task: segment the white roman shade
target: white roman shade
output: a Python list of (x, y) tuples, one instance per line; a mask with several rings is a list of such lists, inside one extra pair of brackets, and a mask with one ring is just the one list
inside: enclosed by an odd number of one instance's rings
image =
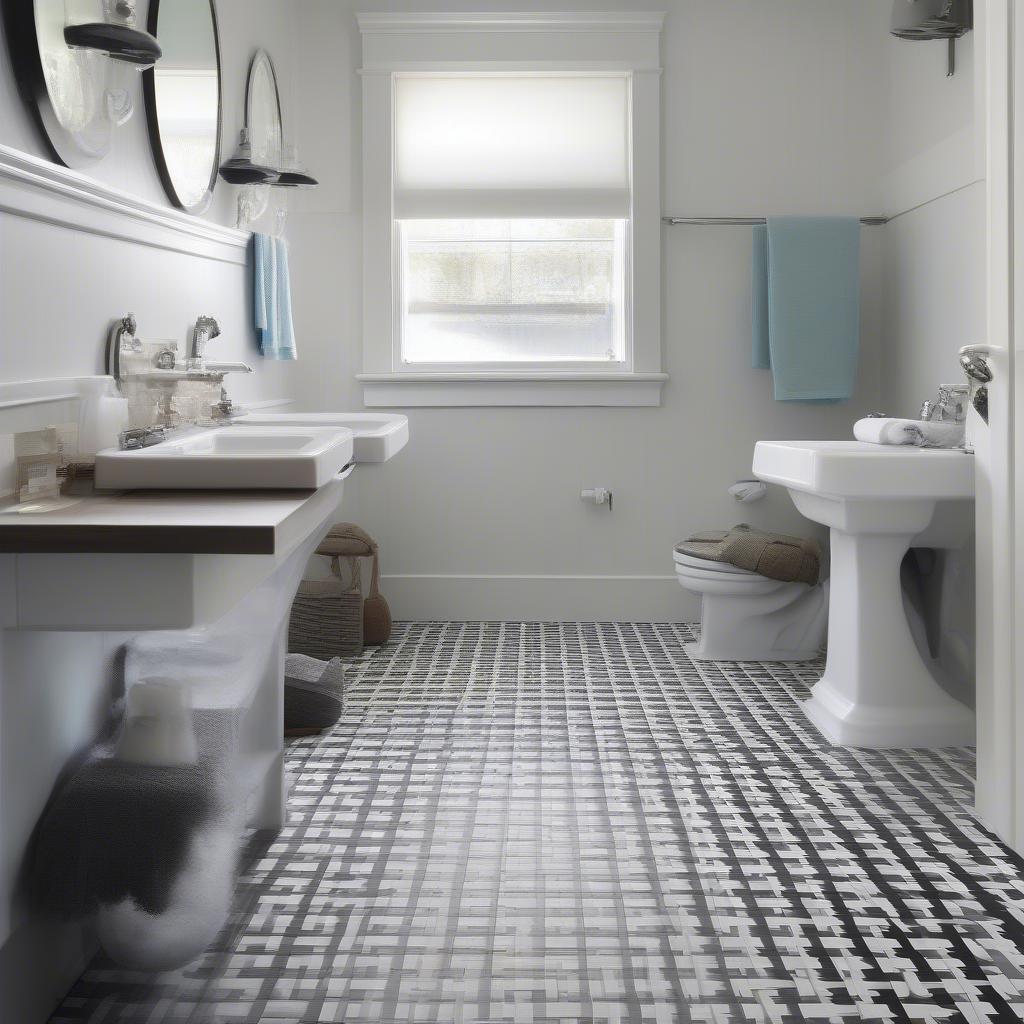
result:
[(468, 74), (397, 73), (394, 80), (394, 214), (396, 218), (558, 217), (625, 218), (630, 212), (630, 76), (624, 73), (584, 74)]

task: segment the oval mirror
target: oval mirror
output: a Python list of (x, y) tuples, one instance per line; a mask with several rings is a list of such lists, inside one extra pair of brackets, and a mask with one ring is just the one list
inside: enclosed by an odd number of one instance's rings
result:
[(282, 117), (279, 92), (274, 65), (268, 53), (262, 49), (256, 53), (250, 68), (246, 99), (246, 123), (248, 128), (253, 163), (280, 169), (282, 163), (283, 135)]
[(105, 156), (110, 147), (112, 128), (131, 116), (133, 70), (112, 60), (101, 50), (69, 46), (64, 37), (67, 26), (103, 22), (107, 17), (104, 0), (2, 0), (8, 45), (21, 93), (44, 133), (55, 158), (69, 167), (83, 167)]
[(159, 42), (163, 55), (159, 64), (145, 74), (145, 90), (150, 134), (156, 162), (167, 194), (173, 203), (190, 212), (200, 213), (210, 201), (220, 163), (221, 107), (221, 64), (217, 18), (214, 0), (150, 0), (149, 29)]

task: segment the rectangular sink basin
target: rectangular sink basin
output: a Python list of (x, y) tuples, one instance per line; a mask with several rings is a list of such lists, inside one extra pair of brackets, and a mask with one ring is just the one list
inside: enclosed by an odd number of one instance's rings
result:
[(969, 499), (974, 495), (974, 459), (961, 450), (925, 449), (909, 446), (887, 446), (855, 441), (759, 441), (754, 449), (753, 472), (758, 478), (794, 490), (837, 498), (881, 501), (913, 499), (942, 500)]
[(316, 489), (328, 482), (353, 460), (353, 435), (349, 429), (337, 427), (266, 426), (238, 428), (232, 425), (173, 436), (153, 446), (130, 451), (107, 450), (98, 454), (96, 460), (96, 486), (102, 489)]
[(387, 461), (405, 447), (409, 438), (408, 417), (402, 414), (372, 413), (266, 413), (253, 412), (240, 417), (235, 423), (246, 427), (257, 426), (341, 427), (351, 430), (354, 438), (353, 460), (358, 463), (379, 463)]

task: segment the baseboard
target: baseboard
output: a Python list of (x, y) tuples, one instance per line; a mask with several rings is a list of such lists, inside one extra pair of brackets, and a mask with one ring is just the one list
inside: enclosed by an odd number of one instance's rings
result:
[(397, 621), (614, 621), (681, 622), (700, 619), (699, 600), (679, 587), (675, 576), (424, 574), (383, 574), (380, 584)]

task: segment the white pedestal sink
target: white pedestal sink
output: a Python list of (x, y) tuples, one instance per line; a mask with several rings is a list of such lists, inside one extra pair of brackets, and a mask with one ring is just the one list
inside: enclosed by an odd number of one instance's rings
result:
[(974, 713), (939, 687), (916, 648), (904, 613), (900, 581), (901, 561), (910, 547), (957, 548), (969, 540), (973, 524), (974, 459), (960, 450), (934, 450), (842, 442), (758, 442), (752, 469), (761, 480), (787, 487), (798, 510), (809, 519), (831, 527), (831, 575), (827, 662), (824, 674), (803, 706), (809, 718), (827, 738), (839, 744), (876, 748), (909, 747), (927, 748), (975, 743)]

